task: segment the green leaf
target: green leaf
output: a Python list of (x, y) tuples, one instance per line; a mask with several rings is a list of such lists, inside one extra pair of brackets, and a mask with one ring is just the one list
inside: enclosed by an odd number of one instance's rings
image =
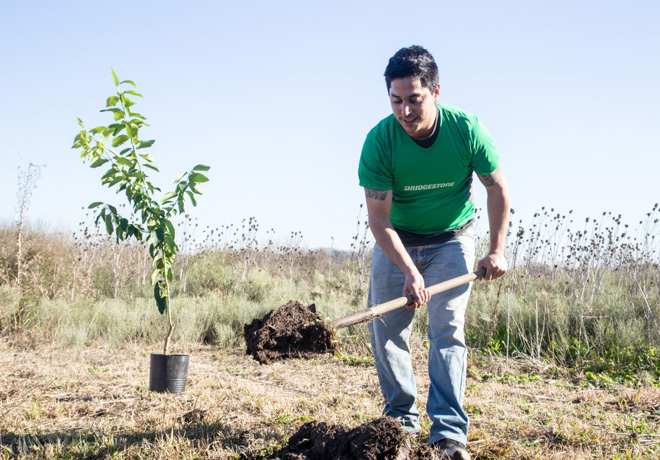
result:
[(202, 191), (201, 190), (198, 186), (197, 184), (192, 184), (190, 188), (192, 189), (193, 193), (200, 195), (202, 195)]
[(121, 145), (131, 138), (127, 135), (121, 135), (112, 140), (112, 145), (113, 147), (117, 147)]
[(106, 107), (114, 107), (117, 103), (119, 100), (120, 99), (116, 96), (111, 96), (107, 98), (106, 103)]
[(114, 69), (111, 68), (113, 79), (116, 87), (117, 86), (119, 85), (119, 81), (117, 76), (114, 70)]
[(189, 180), (196, 183), (201, 183), (209, 181), (209, 179), (205, 176), (199, 173), (191, 173), (189, 177)]
[(135, 87), (136, 87), (135, 83), (131, 80), (125, 80), (119, 83), (122, 84), (130, 84)]
[(84, 125), (81, 119), (79, 118), (77, 118), (77, 121), (80, 127), (83, 128), (84, 128)]
[(157, 168), (154, 166), (150, 164), (144, 164), (143, 166), (147, 168), (151, 169), (157, 172), (159, 172), (158, 168)]
[(96, 168), (101, 166), (109, 161), (109, 160), (102, 158), (100, 158), (93, 162), (90, 166), (92, 168)]
[(159, 243), (159, 244), (164, 241), (164, 231), (162, 227), (159, 227), (155, 229), (155, 233), (157, 238), (157, 240)]
[(176, 193), (174, 192), (170, 192), (163, 196), (163, 197), (161, 200), (162, 204), (163, 203), (172, 198), (176, 196)]
[(201, 164), (199, 164), (192, 168), (193, 171), (206, 171), (210, 170), (210, 166), (205, 165)]
[(154, 296), (158, 309), (161, 314), (165, 313), (167, 309), (168, 299), (167, 286), (164, 281), (158, 281), (154, 287)]
[(154, 285), (155, 285), (160, 275), (160, 271), (159, 270), (155, 270), (152, 272), (151, 279), (151, 284)]
[(114, 229), (113, 226), (112, 219), (111, 215), (105, 215), (105, 219), (104, 219), (106, 227), (107, 233), (110, 235), (112, 235)]
[(114, 166), (113, 167), (106, 171), (106, 172), (101, 178), (102, 180), (107, 179), (108, 179), (113, 176), (117, 173), (117, 171)]
[(88, 209), (92, 209), (97, 207), (103, 204), (103, 202), (94, 202), (88, 206)]
[(110, 125), (109, 124), (108, 129), (112, 129), (114, 130), (113, 135), (115, 135), (115, 136), (125, 128), (125, 125), (122, 123), (114, 123)]
[(114, 116), (114, 120), (117, 121), (123, 118), (125, 118), (125, 114), (121, 109), (113, 107), (109, 108), (100, 110), (100, 112), (113, 112)]
[(152, 146), (155, 142), (155, 140), (149, 140), (145, 141), (140, 141), (137, 147), (137, 149), (148, 148)]
[(110, 189), (112, 187), (123, 180), (123, 178), (121, 177), (117, 177), (115, 178), (107, 184)]
[(174, 183), (178, 183), (187, 173), (185, 172), (181, 172), (177, 177), (174, 182)]
[(129, 160), (126, 158), (121, 156), (117, 156), (116, 159), (117, 163), (128, 167), (132, 167), (133, 165), (133, 163)]
[[(171, 263), (174, 256), (177, 252), (177, 248), (176, 245), (172, 239), (168, 237), (167, 239), (166, 237), (165, 243), (164, 252), (170, 256), (165, 259), (169, 262), (166, 268), (170, 268)], [(171, 281), (171, 278), (168, 278), (168, 281)]]
[(149, 154), (145, 153), (144, 154), (140, 154), (141, 157), (145, 159), (145, 160), (149, 162), (153, 162), (154, 161), (152, 157)]
[(190, 200), (193, 205), (193, 206), (197, 206), (197, 202), (192, 192), (188, 191), (186, 191), (187, 195), (189, 196)]
[[(125, 91), (124, 94), (129, 94), (140, 97), (143, 97), (142, 94), (138, 93), (137, 92), (132, 90), (127, 90), (129, 91)], [(122, 83), (124, 83), (123, 81)]]
[(121, 239), (124, 239), (126, 233), (127, 233), (129, 226), (128, 220), (125, 218), (121, 218), (117, 229), (119, 235), (120, 230), (121, 232)]
[(166, 227), (171, 239), (174, 241), (175, 235), (175, 229), (173, 225), (170, 220), (166, 219), (164, 219), (163, 222)]
[(139, 226), (135, 224), (131, 224), (129, 227), (129, 232), (133, 234), (133, 235), (137, 240), (142, 241), (142, 230)]

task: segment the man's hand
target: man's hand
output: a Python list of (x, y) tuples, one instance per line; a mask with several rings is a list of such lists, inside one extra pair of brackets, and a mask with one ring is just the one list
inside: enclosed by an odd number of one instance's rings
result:
[(492, 280), (500, 277), (504, 275), (507, 271), (507, 263), (506, 259), (502, 254), (495, 252), (496, 253), (491, 253), (479, 261), (478, 265), (478, 269), (482, 268), (482, 267), (486, 269), (486, 273), (483, 278), (485, 280)]
[(430, 292), (425, 287), (424, 279), (416, 268), (411, 272), (406, 274), (402, 296), (408, 296), (409, 294), (413, 296), (414, 302), (406, 307), (411, 311), (427, 303), (431, 297)]

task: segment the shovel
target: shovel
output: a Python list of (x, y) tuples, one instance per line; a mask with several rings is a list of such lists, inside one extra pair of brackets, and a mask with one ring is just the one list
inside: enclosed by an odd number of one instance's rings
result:
[[(336, 329), (371, 320), (385, 313), (414, 303), (414, 298), (410, 294), (407, 296), (403, 296), (392, 300), (351, 314), (334, 320), (331, 324), (332, 328)], [(482, 277), (486, 274), (486, 268), (481, 269), (431, 286), (427, 288), (431, 295), (434, 295), (465, 284)]]

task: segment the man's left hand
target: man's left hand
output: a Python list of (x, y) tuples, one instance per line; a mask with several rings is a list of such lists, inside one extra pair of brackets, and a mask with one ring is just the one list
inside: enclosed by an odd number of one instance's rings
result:
[(499, 253), (495, 252), (489, 254), (478, 262), (478, 269), (482, 268), (482, 267), (486, 269), (486, 273), (483, 278), (485, 280), (492, 280), (500, 277), (504, 275), (507, 271), (507, 262), (505, 257)]

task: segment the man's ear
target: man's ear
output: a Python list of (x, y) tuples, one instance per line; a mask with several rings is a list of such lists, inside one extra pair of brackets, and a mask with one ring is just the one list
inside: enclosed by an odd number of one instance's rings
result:
[(433, 92), (434, 102), (437, 102), (439, 98), (440, 92), (440, 84), (438, 84)]

